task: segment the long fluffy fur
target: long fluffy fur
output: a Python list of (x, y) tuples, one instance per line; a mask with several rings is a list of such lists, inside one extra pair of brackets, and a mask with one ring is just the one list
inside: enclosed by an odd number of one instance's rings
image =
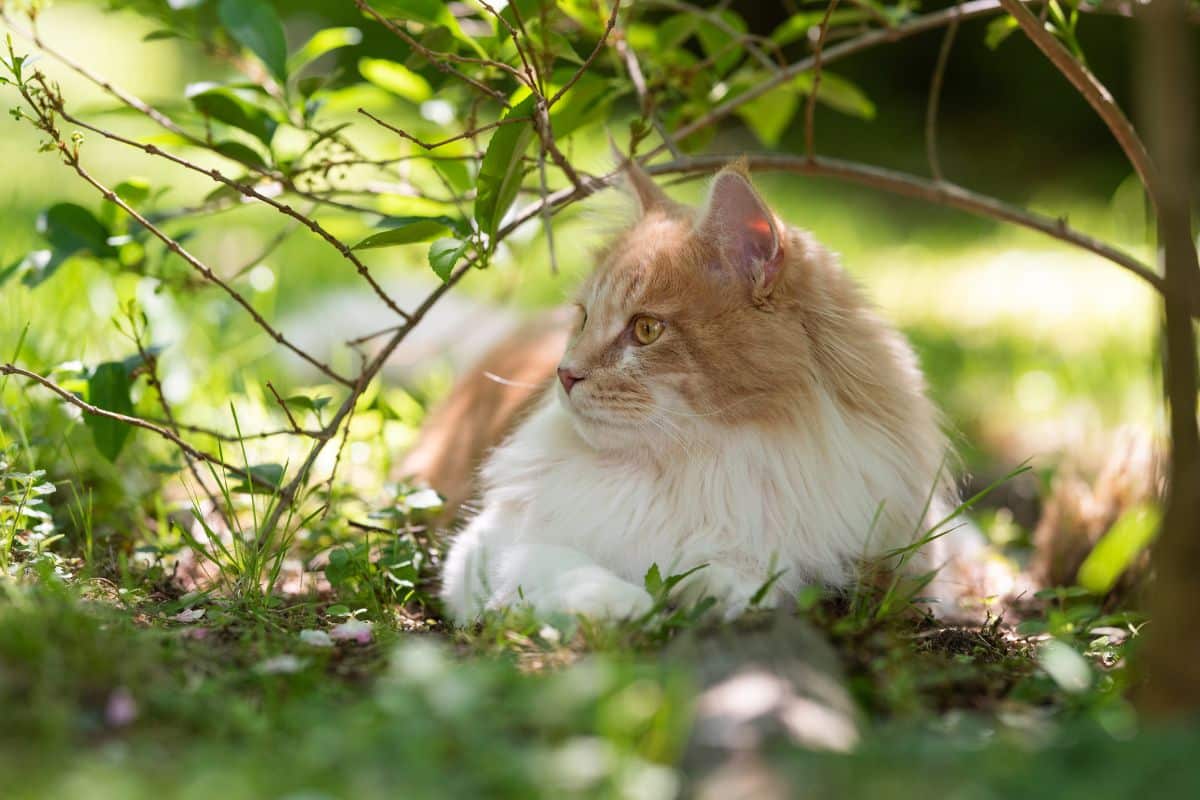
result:
[[(736, 613), (779, 570), (770, 600), (779, 601), (812, 582), (843, 586), (855, 578), (855, 565), (909, 544), (943, 513), (952, 497), (944, 471), (947, 444), (912, 350), (902, 336), (878, 317), (833, 256), (804, 232), (782, 226), (736, 169), (718, 174), (705, 210), (694, 212), (669, 201), (642, 173), (630, 175), (643, 215), (607, 249), (580, 294), (581, 318), (561, 364), (585, 377), (571, 392), (554, 385), (483, 467), (480, 511), (457, 536), (444, 563), (444, 598), (456, 621), (469, 622), (483, 611), (525, 602), (541, 613), (565, 612), (614, 617), (640, 614), (652, 605), (641, 580), (653, 563), (666, 575), (706, 564), (684, 584), (684, 591), (715, 596), (728, 613)], [(666, 323), (661, 340), (642, 347), (630, 339), (630, 320), (646, 313)], [(907, 565), (917, 572), (939, 564), (946, 556), (940, 542)]]

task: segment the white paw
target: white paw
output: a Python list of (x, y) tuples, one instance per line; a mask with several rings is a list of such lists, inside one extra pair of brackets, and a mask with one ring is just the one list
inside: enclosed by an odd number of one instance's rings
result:
[[(712, 611), (728, 621), (735, 619), (743, 614), (749, 607), (754, 596), (765, 583), (765, 579), (750, 578), (736, 570), (721, 564), (710, 564), (705, 568), (698, 571), (682, 584), (681, 597), (685, 602), (693, 603), (698, 602), (704, 597), (712, 597), (717, 601)], [(769, 604), (771, 600), (767, 599), (763, 601)]]
[(571, 570), (559, 576), (552, 591), (544, 592), (525, 592), (525, 599), (539, 612), (564, 612), (570, 614), (579, 614), (598, 619), (625, 619), (638, 617), (649, 612), (653, 606), (653, 599), (643, 588), (624, 580), (601, 568), (584, 567)]

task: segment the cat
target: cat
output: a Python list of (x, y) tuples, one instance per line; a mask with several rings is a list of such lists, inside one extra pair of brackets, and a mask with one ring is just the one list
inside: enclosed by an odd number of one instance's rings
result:
[[(579, 289), (576, 313), (552, 386), (533, 397), (523, 419), (482, 463), (478, 509), (453, 540), (444, 560), (442, 598), (452, 619), (466, 625), (487, 611), (527, 605), (541, 618), (563, 613), (604, 619), (640, 617), (655, 605), (643, 579), (653, 565), (665, 576), (697, 568), (679, 587), (680, 598), (712, 597), (726, 616), (739, 615), (750, 603), (783, 604), (805, 585), (847, 586), (858, 577), (858, 565), (908, 546), (927, 533), (954, 503), (954, 488), (945, 471), (949, 447), (913, 350), (902, 335), (878, 315), (834, 256), (805, 231), (789, 227), (767, 207), (740, 163), (725, 168), (712, 179), (706, 203), (697, 211), (671, 200), (645, 172), (630, 162), (624, 178), (637, 204), (636, 220), (599, 254), (595, 270)], [(437, 472), (434, 452), (454, 451), (453, 421), (463, 422), (470, 404), (452, 396), (456, 409), (416, 453), (414, 472)], [(907, 560), (904, 571), (921, 574), (946, 560), (939, 538)], [(450, 459), (458, 473), (455, 503), (465, 498), (464, 465), (487, 437), (475, 437)], [(492, 410), (481, 425), (493, 437), (502, 425)]]

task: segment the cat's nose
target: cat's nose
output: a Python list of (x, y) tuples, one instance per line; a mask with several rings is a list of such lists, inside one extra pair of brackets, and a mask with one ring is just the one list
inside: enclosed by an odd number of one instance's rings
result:
[(557, 374), (562, 385), (568, 395), (575, 384), (583, 380), (584, 376), (573, 372), (570, 368), (558, 367)]

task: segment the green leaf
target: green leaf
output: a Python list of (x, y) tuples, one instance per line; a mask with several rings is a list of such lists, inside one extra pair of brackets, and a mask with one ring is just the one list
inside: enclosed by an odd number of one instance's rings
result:
[(180, 34), (174, 31), (167, 29), (160, 29), (151, 32), (145, 35), (142, 40), (144, 42), (149, 42), (176, 38), (180, 38)]
[(197, 92), (189, 94), (188, 98), (197, 111), (221, 122), (249, 133), (269, 147), (272, 138), (277, 128), (277, 122), (269, 112), (254, 102), (252, 92), (224, 87), (207, 87)]
[(303, 395), (297, 395), (286, 398), (285, 403), (294, 408), (316, 412), (321, 410), (331, 402), (332, 398), (328, 396), (320, 396), (313, 398)]
[[(250, 466), (247, 470), (254, 480), (244, 480), (239, 484), (229, 489), (231, 493), (248, 494), (273, 494), (278, 491), (281, 486), (284, 473), (284, 467), (276, 462)], [(234, 474), (230, 474), (230, 477), (241, 477)]]
[(1129, 509), (1122, 514), (1113, 525), (1099, 540), (1079, 568), (1077, 579), (1080, 585), (1095, 594), (1102, 595), (1110, 591), (1121, 576), (1154, 539), (1159, 528), (1160, 514), (1154, 506), (1140, 505)]
[[(133, 410), (130, 395), (131, 385), (130, 374), (125, 365), (119, 362), (107, 362), (98, 366), (90, 375), (88, 381), (88, 399), (91, 404), (104, 410), (130, 416)], [(107, 460), (114, 463), (131, 433), (130, 425), (115, 420), (90, 414), (85, 417), (85, 425), (91, 430), (96, 447)]]
[(423, 103), (434, 94), (429, 84), (422, 76), (402, 65), (385, 59), (369, 58), (361, 58), (358, 65), (360, 73), (370, 82), (415, 104)]
[[(494, 236), (502, 219), (516, 198), (523, 174), (523, 156), (534, 136), (534, 129), (531, 121), (527, 121), (498, 127), (490, 140), (481, 164), (476, 183), (476, 195), (474, 215), (479, 228), (490, 237)], [(531, 95), (508, 111), (505, 118), (530, 117), (535, 106), (535, 97)]]
[(985, 45), (992, 50), (997, 49), (1019, 26), (1017, 20), (1010, 15), (1005, 15), (991, 21), (986, 28), (985, 39)]
[(1038, 660), (1040, 665), (1063, 690), (1069, 693), (1080, 693), (1091, 687), (1093, 680), (1092, 670), (1086, 658), (1068, 644), (1055, 639), (1051, 639), (1042, 644), (1038, 651)]
[[(868, 120), (875, 119), (876, 107), (861, 89), (848, 80), (823, 69), (817, 93), (818, 101), (836, 110), (848, 115)], [(802, 73), (794, 78), (793, 84), (798, 91), (806, 95), (811, 92), (814, 78), (812, 73)]]
[[(113, 187), (114, 193), (128, 205), (136, 207), (145, 202), (150, 196), (150, 184), (143, 178), (130, 178), (119, 183)], [(115, 202), (106, 201), (101, 205), (100, 214), (101, 221), (114, 232), (124, 230), (129, 220)]]
[(445, 0), (373, 0), (371, 7), (383, 16), (389, 18), (418, 22), (428, 27), (443, 27), (457, 40), (470, 47), (480, 58), (487, 58), (488, 54), (475, 40), (464, 32)]
[(287, 65), (289, 73), (294, 75), (324, 55), (336, 49), (360, 44), (362, 40), (362, 32), (357, 28), (351, 27), (326, 28), (317, 32), (288, 59)]
[(74, 255), (89, 254), (102, 258), (114, 256), (117, 252), (108, 242), (111, 232), (91, 211), (79, 205), (70, 203), (60, 203), (49, 208), (38, 217), (37, 228), (50, 246), (50, 250), (40, 250), (29, 253), (17, 266), (6, 269), (6, 273), (13, 274), (21, 267), (26, 271), (21, 282), (33, 288), (51, 277), (63, 263)]
[(236, 41), (258, 56), (280, 83), (287, 81), (287, 54), (286, 41), (282, 24), (272, 5), (264, 0), (219, 0), (218, 15), (222, 23)]
[(755, 134), (762, 143), (768, 146), (775, 146), (792, 119), (799, 105), (800, 96), (795, 87), (789, 84), (784, 84), (771, 90), (738, 108), (736, 113)]
[(453, 269), (467, 248), (467, 243), (455, 238), (442, 238), (434, 241), (431, 245), (428, 252), (428, 260), (434, 272), (444, 283), (450, 279)]
[(715, 58), (714, 66), (718, 73), (724, 73), (733, 67), (743, 56), (744, 48), (736, 44), (734, 37), (729, 31), (734, 31), (738, 34), (744, 34), (747, 29), (745, 21), (735, 12), (730, 9), (724, 9), (714, 13), (726, 24), (722, 26), (703, 18), (699, 24), (697, 34), (706, 57)]
[(708, 564), (701, 564), (684, 572), (671, 575), (662, 583), (662, 590), (664, 594), (668, 593), (679, 583), (697, 571), (707, 568)]
[(38, 230), (49, 243), (57, 250), (71, 253), (83, 250), (89, 251), (100, 256), (111, 255), (114, 249), (107, 243), (110, 233), (106, 226), (84, 207), (70, 203), (60, 203), (49, 208), (38, 219)]
[(395, 226), (381, 232), (367, 237), (353, 246), (353, 250), (394, 246), (429, 241), (450, 230), (460, 233), (463, 227), (461, 221), (446, 216), (428, 217), (389, 217), (379, 222), (380, 226), (386, 225)]
[(657, 597), (663, 585), (660, 569), (655, 561), (650, 567), (646, 573), (643, 581), (645, 590), (653, 596)]
[(22, 267), (26, 266), (29, 258), (29, 255), (18, 259), (11, 264), (3, 268), (0, 268), (0, 288), (10, 279), (20, 271)]
[(114, 192), (130, 205), (139, 205), (149, 199), (151, 187), (147, 179), (134, 177), (121, 181), (114, 188)]
[(584, 74), (551, 109), (550, 116), (552, 130), (556, 138), (563, 138), (592, 121), (606, 115), (612, 102), (621, 90), (615, 90), (609, 82), (591, 75)]
[(268, 165), (262, 155), (252, 148), (240, 142), (232, 140), (224, 140), (214, 145), (213, 149), (224, 156), (252, 168), (267, 169)]
[[(769, 38), (778, 46), (785, 46), (794, 42), (807, 39), (812, 29), (819, 27), (827, 13), (823, 10), (799, 12), (787, 19), (772, 31)], [(864, 9), (856, 8), (852, 9), (837, 9), (830, 17), (829, 25), (831, 30), (841, 25), (864, 22), (871, 19), (871, 13)]]

